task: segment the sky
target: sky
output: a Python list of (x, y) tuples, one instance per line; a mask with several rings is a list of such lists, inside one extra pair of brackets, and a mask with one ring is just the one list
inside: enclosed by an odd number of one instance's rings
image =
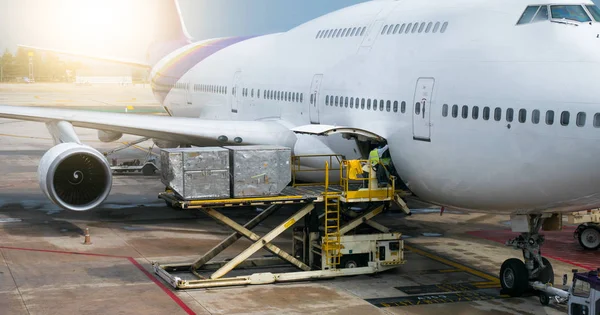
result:
[[(152, 39), (153, 24), (159, 17), (155, 6), (157, 2), (166, 0), (0, 0), (0, 47), (2, 51), (7, 48), (14, 52), (17, 44), (21, 44), (95, 55), (143, 60), (149, 43)], [(257, 35), (285, 31), (326, 13), (367, 0), (178, 0), (188, 32), (197, 40), (214, 37), (230, 36)]]

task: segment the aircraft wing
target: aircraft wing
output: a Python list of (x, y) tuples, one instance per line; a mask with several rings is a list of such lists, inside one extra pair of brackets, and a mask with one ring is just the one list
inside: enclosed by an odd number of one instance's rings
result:
[(86, 128), (117, 132), (154, 138), (199, 146), (206, 146), (230, 144), (272, 144), (293, 147), (296, 137), (293, 131), (276, 121), (246, 121), (212, 120), (193, 118), (141, 115), (132, 114), (95, 112), (80, 110), (0, 105), (0, 118), (6, 118), (47, 123), (65, 121), (70, 123), (74, 126)]
[(119, 64), (130, 66), (138, 68), (150, 69), (152, 66), (148, 63), (135, 60), (131, 60), (106, 56), (97, 56), (79, 53), (75, 52), (71, 52), (53, 49), (39, 47), (24, 45), (18, 45), (18, 46), (26, 49), (39, 51), (52, 52), (58, 54), (85, 58), (95, 60), (102, 61)]

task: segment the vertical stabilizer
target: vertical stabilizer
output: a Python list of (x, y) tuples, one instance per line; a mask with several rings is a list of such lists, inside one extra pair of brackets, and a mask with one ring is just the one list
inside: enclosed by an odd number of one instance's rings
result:
[(154, 40), (149, 46), (146, 57), (149, 64), (154, 65), (163, 57), (169, 53), (192, 42), (191, 37), (187, 31), (184, 21), (181, 14), (181, 10), (177, 0), (157, 0), (156, 5), (156, 12), (155, 17), (152, 22), (154, 26)]

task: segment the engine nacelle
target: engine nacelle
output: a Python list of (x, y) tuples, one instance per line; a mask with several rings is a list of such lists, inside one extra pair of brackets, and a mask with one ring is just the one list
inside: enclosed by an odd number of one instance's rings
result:
[(103, 142), (107, 143), (116, 141), (120, 139), (123, 135), (122, 133), (118, 132), (110, 131), (98, 130), (98, 139)]
[(176, 148), (180, 146), (180, 143), (179, 143), (172, 141), (156, 139), (152, 139), (155, 145), (160, 148), (163, 149), (172, 148)]
[(93, 209), (104, 201), (109, 195), (112, 184), (112, 173), (107, 160), (100, 152), (88, 146), (74, 143), (61, 143), (52, 148), (44, 154), (40, 161), (38, 169), (39, 183), (42, 190), (49, 199), (64, 209), (76, 211), (85, 211)]

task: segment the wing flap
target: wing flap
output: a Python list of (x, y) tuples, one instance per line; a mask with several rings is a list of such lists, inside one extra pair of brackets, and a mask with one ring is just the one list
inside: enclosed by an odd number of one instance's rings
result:
[(271, 144), (292, 147), (296, 140), (295, 134), (288, 128), (276, 121), (238, 121), (212, 120), (192, 118), (115, 113), (95, 112), (80, 110), (0, 105), (0, 117), (20, 120), (44, 122), (45, 123), (63, 121), (69, 122), (74, 126), (86, 128), (120, 132), (122, 133), (173, 141), (200, 146), (232, 144)]

